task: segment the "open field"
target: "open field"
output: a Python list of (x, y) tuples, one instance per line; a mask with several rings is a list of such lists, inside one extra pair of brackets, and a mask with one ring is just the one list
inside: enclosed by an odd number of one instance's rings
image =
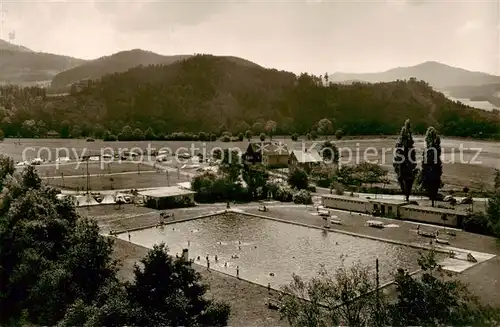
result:
[[(109, 153), (113, 148), (116, 153), (120, 149), (129, 149), (167, 148), (172, 152), (177, 151), (209, 155), (213, 148), (235, 148), (245, 151), (248, 145), (248, 141), (226, 143), (217, 141), (213, 142), (168, 141), (106, 142), (98, 140), (89, 143), (84, 140), (32, 139), (21, 139), (19, 144), (17, 139), (7, 139), (0, 143), (0, 152), (14, 158), (17, 162), (23, 159), (31, 159), (39, 157), (53, 161), (59, 156), (75, 158), (83, 154), (90, 154)], [(500, 168), (500, 143), (496, 142), (444, 139), (442, 141), (444, 167), (443, 172), (444, 189), (462, 189), (464, 184), (477, 191), (491, 189), (493, 181), (494, 168)], [(364, 161), (379, 163), (389, 169), (390, 175), (393, 175), (392, 160), (392, 150), (396, 141), (395, 137), (366, 139), (365, 138), (333, 141), (341, 150), (341, 164), (354, 164)], [(114, 172), (137, 171), (137, 164), (131, 163), (126, 165), (111, 163), (111, 168), (104, 166), (102, 170), (96, 162), (95, 167), (89, 168), (89, 174), (110, 171)], [(274, 140), (283, 142), (291, 149), (307, 149), (314, 145), (320, 147), (321, 141), (304, 141), (294, 142), (289, 139), (274, 138)], [(42, 177), (60, 175), (62, 169), (65, 175), (67, 170), (61, 165), (58, 170), (49, 167), (39, 167)], [(422, 137), (415, 137), (415, 145), (417, 153), (417, 159), (420, 163), (424, 142)], [(68, 167), (67, 174), (81, 175), (72, 169)], [(141, 165), (140, 170), (150, 170), (152, 169)], [(80, 170), (85, 167), (81, 163)], [(394, 177), (392, 176), (394, 186)]]
[[(95, 175), (99, 174), (102, 175), (129, 172), (136, 172), (155, 171), (155, 168), (147, 164), (124, 161), (121, 162), (109, 163), (89, 162), (88, 167), (88, 173), (91, 175)], [(45, 178), (58, 178), (80, 175), (87, 175), (87, 166), (86, 162), (71, 162), (73, 163), (55, 164), (46, 164), (35, 166), (40, 177)]]
[[(169, 173), (148, 170), (150, 171), (123, 173), (108, 175), (94, 175), (89, 177), (89, 190), (95, 191), (100, 190), (127, 189), (135, 189), (155, 187), (175, 186), (177, 183), (190, 181), (189, 177), (183, 174), (178, 174), (175, 172), (167, 172)], [(85, 190), (87, 186), (87, 175), (75, 175), (73, 176), (67, 176), (63, 178), (49, 178), (45, 179), (45, 182), (50, 185), (70, 190)]]

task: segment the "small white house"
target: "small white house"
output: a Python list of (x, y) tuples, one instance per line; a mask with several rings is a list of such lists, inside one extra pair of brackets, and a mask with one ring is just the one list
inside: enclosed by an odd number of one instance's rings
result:
[(321, 156), (318, 151), (314, 150), (304, 150), (306, 151), (298, 150), (292, 150), (290, 154), (289, 161), (289, 166), (297, 166), (309, 171), (313, 168), (322, 164), (323, 160)]

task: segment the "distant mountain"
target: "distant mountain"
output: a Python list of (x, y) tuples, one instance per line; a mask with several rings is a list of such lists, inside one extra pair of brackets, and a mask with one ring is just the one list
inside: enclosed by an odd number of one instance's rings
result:
[[(9, 103), (18, 110), (7, 112), (10, 123), (1, 127), (7, 135), (32, 135), (32, 131), (20, 129), (25, 120), (42, 121), (40, 125), (46, 129), (60, 131), (62, 135), (70, 134), (87, 136), (108, 130), (115, 135), (126, 134), (132, 130), (139, 139), (141, 134), (151, 135), (154, 131), (162, 140), (165, 133), (180, 132), (215, 132), (229, 131), (235, 134), (251, 129), (255, 134), (264, 133), (266, 121), (273, 120), (277, 123), (275, 133), (279, 135), (295, 133), (305, 134), (315, 131), (317, 122), (325, 117), (331, 120), (335, 129), (341, 129), (348, 135), (389, 135), (397, 133), (406, 119), (411, 119), (415, 133), (424, 133), (429, 125), (436, 126), (443, 135), (492, 137), (500, 132), (499, 116), (480, 110), (475, 110), (449, 100), (441, 93), (435, 91), (426, 83), (413, 80), (375, 84), (359, 83), (325, 86), (318, 77), (306, 74), (296, 75), (292, 73), (264, 68), (240, 58), (203, 55), (197, 55), (166, 65), (136, 66), (124, 72), (106, 75), (99, 79), (86, 81), (80, 88), (72, 88), (70, 94), (43, 98), (44, 103), (35, 108), (31, 96), (14, 94)], [(33, 91), (33, 98), (46, 91)]]
[(69, 86), (72, 84), (85, 79), (95, 80), (105, 75), (116, 73), (124, 72), (133, 67), (142, 65), (146, 66), (150, 65), (165, 64), (169, 64), (190, 57), (190, 55), (163, 56), (152, 52), (137, 49), (119, 52), (109, 56), (105, 56), (94, 60), (89, 61), (79, 66), (62, 72), (56, 75), (52, 80), (51, 88), (60, 88)]
[(16, 45), (7, 41), (0, 39), (0, 50), (7, 50), (25, 52), (33, 52), (32, 50), (25, 47), (21, 45)]
[(379, 82), (387, 82), (399, 80), (407, 80), (413, 77), (419, 80), (424, 80), (437, 90), (446, 90), (452, 87), (464, 85), (471, 85), (475, 86), (492, 83), (500, 83), (500, 76), (496, 76), (481, 72), (475, 72), (455, 67), (432, 61), (428, 61), (418, 65), (410, 67), (400, 67), (377, 73), (335, 73), (329, 76), (329, 80), (333, 82), (342, 82), (348, 80), (358, 80), (372, 83)]
[[(191, 57), (193, 55), (181, 55), (165, 56), (149, 51), (137, 49), (119, 52), (112, 55), (99, 58), (88, 62), (82, 65), (60, 73), (53, 78), (51, 85), (52, 88), (63, 88), (82, 80), (95, 80), (109, 74), (119, 73), (124, 72), (136, 66), (163, 65), (168, 65), (178, 61)], [(237, 57), (226, 57), (231, 60), (243, 65), (258, 66), (254, 63)]]
[(12, 44), (0, 39), (0, 84), (18, 84), (22, 85), (39, 84), (45, 83), (62, 70), (68, 69), (84, 63), (86, 61), (70, 57), (46, 53), (39, 53), (22, 46)]

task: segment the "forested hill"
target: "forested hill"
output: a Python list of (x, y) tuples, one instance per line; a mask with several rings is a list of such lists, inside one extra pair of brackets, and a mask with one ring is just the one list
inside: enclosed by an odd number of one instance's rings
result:
[(64, 135), (90, 134), (107, 130), (117, 135), (125, 125), (145, 131), (150, 126), (157, 135), (179, 131), (190, 132), (219, 132), (227, 130), (235, 133), (251, 129), (255, 133), (261, 132), (266, 121), (272, 120), (276, 122), (276, 133), (306, 133), (314, 129), (314, 125), (323, 118), (327, 118), (333, 122), (334, 130), (341, 129), (347, 134), (396, 134), (406, 118), (411, 119), (416, 133), (422, 133), (430, 125), (436, 126), (444, 135), (491, 137), (499, 133), (498, 116), (451, 102), (424, 82), (414, 80), (372, 84), (356, 83), (349, 85), (332, 84), (325, 86), (321, 78), (304, 74), (299, 76), (286, 72), (263, 68), (240, 59), (200, 55), (165, 66), (136, 67), (124, 72), (106, 76), (96, 81), (89, 81), (88, 86), (68, 96), (55, 98), (46, 96), (43, 89), (21, 89), (13, 87), (6, 88), (0, 102), (5, 109), (0, 111), (1, 127), (7, 134), (15, 135), (19, 133), (27, 136), (49, 130), (57, 131)]
[[(66, 91), (73, 84), (83, 80), (96, 80), (106, 75), (124, 72), (137, 66), (162, 65), (168, 65), (192, 57), (192, 55), (179, 55), (167, 56), (148, 51), (137, 49), (127, 51), (123, 51), (107, 56), (86, 62), (78, 66), (59, 73), (52, 79), (51, 86), (52, 89)], [(229, 60), (250, 66), (259, 67), (257, 64), (235, 57), (224, 57)]]
[(66, 87), (81, 80), (88, 79), (94, 80), (108, 74), (123, 72), (136, 66), (143, 65), (145, 66), (159, 64), (169, 64), (190, 57), (189, 55), (164, 56), (148, 51), (137, 49), (119, 52), (112, 55), (103, 57), (83, 63), (82, 65), (61, 72), (52, 79), (51, 87), (56, 89)]

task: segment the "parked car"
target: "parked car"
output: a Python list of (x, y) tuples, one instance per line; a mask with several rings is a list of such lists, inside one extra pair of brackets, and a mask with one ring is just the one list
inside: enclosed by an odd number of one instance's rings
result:
[(442, 201), (447, 202), (451, 202), (452, 200), (453, 198), (454, 200), (453, 196), (449, 195), (448, 195), (444, 197)]
[(463, 198), (460, 202), (462, 204), (471, 204), (473, 203), (473, 199), (470, 197), (465, 197), (467, 198)]

